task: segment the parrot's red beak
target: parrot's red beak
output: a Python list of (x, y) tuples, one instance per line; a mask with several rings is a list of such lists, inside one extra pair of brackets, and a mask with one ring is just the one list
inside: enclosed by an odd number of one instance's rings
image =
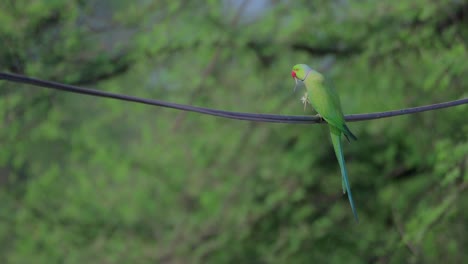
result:
[(296, 90), (298, 82), (298, 79), (295, 71), (291, 71), (291, 75), (294, 80), (295, 80), (295, 84), (294, 91)]
[(297, 72), (293, 71), (292, 70), (291, 75), (293, 78), (297, 78), (296, 73)]

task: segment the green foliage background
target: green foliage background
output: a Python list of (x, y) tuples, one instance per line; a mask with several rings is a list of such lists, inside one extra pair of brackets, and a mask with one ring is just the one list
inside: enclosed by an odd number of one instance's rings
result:
[[(56, 91), (1, 81), (0, 89), (0, 263), (462, 263), (468, 261), (468, 202), (467, 187), (468, 131), (467, 106), (393, 118), (349, 124), (360, 140), (344, 146), (354, 195), (361, 221), (357, 224), (353, 219), (346, 196), (342, 196), (339, 171), (325, 126), (256, 123), (231, 120)], [(406, 1), (267, 1), (101, 1), (19, 0), (0, 2), (0, 70), (119, 93), (233, 111), (285, 114), (314, 114), (309, 107), (305, 113), (299, 99), (303, 92), (292, 93), (291, 65), (305, 62), (323, 72), (334, 82), (346, 113), (378, 112), (468, 97), (468, 0), (439, 1), (428, 0)]]

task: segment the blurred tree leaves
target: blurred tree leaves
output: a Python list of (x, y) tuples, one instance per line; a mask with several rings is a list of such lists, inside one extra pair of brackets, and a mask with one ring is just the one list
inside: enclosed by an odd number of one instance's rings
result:
[[(468, 129), (465, 106), (421, 114), (350, 124), (360, 141), (345, 145), (345, 154), (361, 222), (354, 223), (346, 197), (341, 195), (339, 170), (324, 126), (247, 123), (41, 89), (2, 81), (0, 85), (0, 191), (0, 261), (6, 263), (57, 263), (154, 263), (308, 263), (312, 260), (319, 262), (378, 263), (464, 262), (466, 253)], [(373, 112), (445, 101), (466, 97), (468, 21), (468, 1), (206, 1), (39, 1), (4, 1), (0, 3), (0, 70), (132, 95), (235, 111), (292, 114), (313, 114), (309, 107), (304, 113), (299, 101), (300, 93), (293, 94), (289, 70), (295, 63), (307, 63), (329, 75), (340, 95), (346, 113)]]

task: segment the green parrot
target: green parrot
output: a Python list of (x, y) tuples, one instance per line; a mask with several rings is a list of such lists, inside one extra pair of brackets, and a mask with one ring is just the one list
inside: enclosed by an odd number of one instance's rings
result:
[(343, 133), (347, 140), (350, 138), (357, 140), (356, 136), (350, 131), (345, 122), (338, 94), (330, 87), (325, 85), (323, 75), (304, 64), (298, 64), (293, 67), (291, 74), (297, 85), (298, 80), (304, 83), (307, 91), (302, 100), (305, 105), (308, 102), (317, 111), (319, 116), (325, 120), (329, 125), (332, 143), (340, 168), (341, 168), (343, 193), (347, 193), (351, 208), (355, 218), (358, 222), (358, 215), (353, 200), (343, 153), (341, 137)]

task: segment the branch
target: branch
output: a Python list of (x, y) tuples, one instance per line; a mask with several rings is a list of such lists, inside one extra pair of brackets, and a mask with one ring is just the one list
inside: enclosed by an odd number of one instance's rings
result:
[[(94, 83), (101, 81), (107, 80), (111, 78), (124, 73), (128, 71), (131, 65), (132, 61), (130, 58), (122, 54), (123, 55), (117, 55), (109, 59), (109, 64), (113, 65), (112, 69), (108, 70), (106, 67), (101, 70), (97, 71), (92, 71), (88, 72), (84, 71), (80, 74), (80, 78), (76, 80), (75, 85), (84, 85)], [(91, 69), (92, 68), (96, 69), (100, 67), (100, 61), (91, 61), (86, 67)]]
[[(20, 75), (0, 72), (0, 80), (4, 80), (19, 83), (23, 83), (41, 87), (69, 92), (108, 98), (125, 101), (176, 109), (184, 111), (193, 112), (232, 119), (276, 123), (291, 123), (304, 124), (325, 123), (321, 118), (313, 116), (292, 116), (269, 114), (246, 113), (238, 112), (233, 112), (208, 108), (185, 105), (157, 100), (142, 98), (131, 96), (118, 94), (102, 91), (70, 85), (49, 81), (42, 80)], [(377, 119), (417, 113), (468, 104), (468, 98), (464, 98), (458, 100), (450, 101), (436, 104), (396, 110), (391, 111), (349, 115), (345, 116), (345, 120), (351, 122)]]
[(337, 47), (329, 46), (320, 47), (318, 46), (310, 46), (305, 44), (299, 43), (293, 43), (291, 47), (294, 50), (304, 51), (309, 53), (312, 55), (316, 55), (321, 56), (329, 54), (332, 54), (345, 56), (357, 54), (361, 52), (362, 52), (362, 48), (357, 46), (342, 47), (336, 46)]
[(460, 23), (460, 27), (462, 25), (463, 21), (463, 20), (467, 20), (468, 14), (468, 3), (465, 3), (458, 6), (445, 18), (437, 23), (436, 25), (436, 29), (439, 34), (443, 32), (444, 30), (457, 23)]

